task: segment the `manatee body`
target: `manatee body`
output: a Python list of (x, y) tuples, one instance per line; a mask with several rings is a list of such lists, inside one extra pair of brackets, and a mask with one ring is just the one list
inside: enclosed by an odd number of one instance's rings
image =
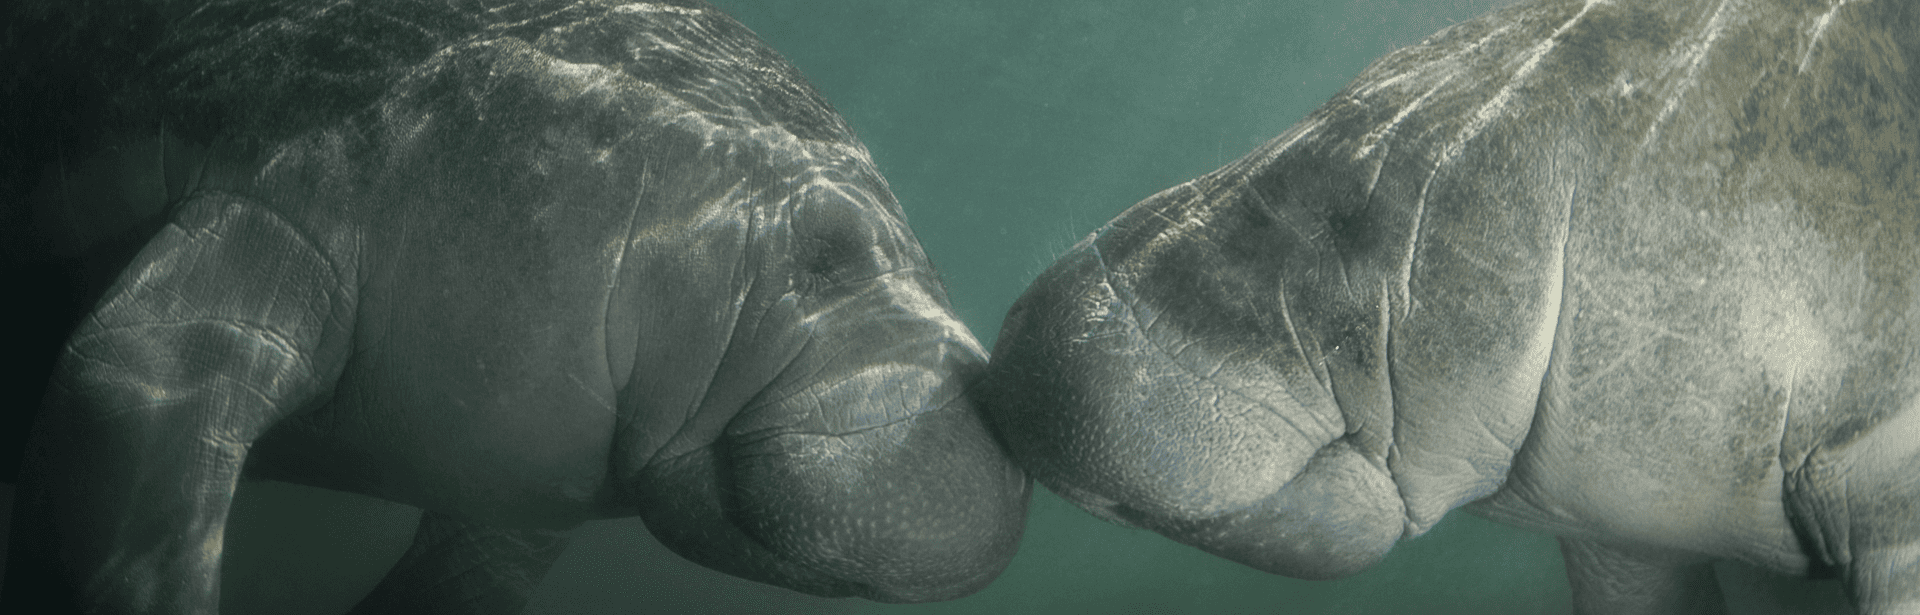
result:
[(223, 526), (236, 481), (244, 474), (372, 495), (427, 509), (411, 551), (360, 609), (367, 612), (515, 612), (561, 548), (561, 531), (588, 519), (638, 515), (669, 548), (710, 568), (806, 592), (908, 602), (950, 598), (979, 589), (1007, 564), (1017, 543), (1029, 488), (962, 393), (985, 369), (983, 350), (959, 322), (887, 186), (845, 124), (788, 64), (740, 25), (703, 2), (348, 3), (246, 2), (42, 3), (8, 9), (12, 90), (6, 119), (7, 268), (55, 289), (44, 301), (79, 307), (64, 321), (24, 324), (65, 334), (22, 467), (3, 611), (40, 613), (49, 603), (97, 613), (214, 613)]
[(1051, 489), (1107, 520), (1144, 528), (1260, 569), (1305, 578), (1347, 575), (1378, 561), (1397, 540), (1422, 535), (1454, 507), (1560, 536), (1578, 608), (1589, 613), (1700, 612), (1721, 600), (1708, 562), (1729, 558), (1785, 575), (1839, 577), (1861, 613), (1920, 613), (1920, 232), (1920, 8), (1909, 2), (1546, 2), (1516, 4), (1384, 57), (1310, 117), (1243, 159), (1136, 204), (1061, 257), (1009, 311), (980, 402), (1019, 464)]

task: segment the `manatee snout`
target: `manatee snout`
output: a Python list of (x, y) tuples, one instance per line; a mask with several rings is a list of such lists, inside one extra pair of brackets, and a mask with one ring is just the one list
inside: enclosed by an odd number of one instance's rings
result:
[(920, 602), (958, 598), (983, 588), (1010, 563), (1022, 533), (1030, 482), (992, 439), (969, 393), (986, 366), (984, 351), (944, 305), (926, 273), (907, 272), (883, 276), (832, 300), (834, 308), (817, 313), (801, 325), (810, 339), (781, 372), (728, 426), (738, 524), (747, 534), (787, 560), (844, 582), (844, 592), (883, 602)]
[(1146, 529), (1258, 569), (1299, 578), (1331, 578), (1353, 574), (1379, 560), (1402, 534), (1402, 508), (1383, 463), (1357, 446), (1312, 348), (1292, 333), (1281, 308), (1252, 304), (1247, 297), (1266, 292), (1254, 281), (1224, 291), (1189, 288), (1199, 274), (1185, 265), (1208, 258), (1164, 258), (1163, 232), (1138, 222), (1131, 211), (1106, 232), (1076, 247), (1036, 279), (1007, 315), (979, 395), (983, 411), (1017, 463), (1051, 490), (1108, 522)]

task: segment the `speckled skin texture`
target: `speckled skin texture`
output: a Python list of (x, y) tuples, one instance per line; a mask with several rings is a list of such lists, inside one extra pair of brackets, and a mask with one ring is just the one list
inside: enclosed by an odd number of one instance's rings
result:
[(8, 267), (52, 269), (74, 298), (76, 326), (64, 343), (23, 464), (2, 611), (28, 607), (114, 613), (215, 613), (222, 529), (236, 479), (244, 474), (364, 493), (429, 510), (397, 573), (448, 585), (383, 585), (369, 611), (514, 612), (558, 549), (560, 532), (587, 519), (637, 515), (675, 552), (724, 572), (812, 593), (910, 602), (957, 597), (986, 585), (1014, 554), (1029, 486), (996, 446), (964, 393), (985, 364), (981, 347), (958, 321), (885, 183), (843, 122), (786, 63), (744, 28), (703, 1), (662, 2), (390, 2), (42, 3), (7, 9), (10, 114), (5, 117)]
[(1787, 575), (1840, 576), (1860, 613), (1920, 613), (1920, 367), (1920, 164), (1920, 11), (1905, 2), (1552, 2), (1520, 3), (1385, 56), (1306, 120), (1241, 160), (1139, 203), (1074, 247), (1031, 286), (1005, 321), (982, 399), (997, 432), (1038, 481), (1107, 520), (1143, 527), (1260, 569), (1305, 578), (1349, 575), (1377, 561), (1397, 540), (1420, 535), (1455, 507), (1562, 536), (1578, 609), (1592, 613), (1698, 612), (1720, 601), (1707, 562), (1722, 557)]

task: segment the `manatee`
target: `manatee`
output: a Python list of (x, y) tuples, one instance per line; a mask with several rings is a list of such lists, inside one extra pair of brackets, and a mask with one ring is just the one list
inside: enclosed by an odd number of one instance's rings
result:
[(1920, 136), (1920, 11), (1908, 1), (1529, 1), (1505, 8), (1384, 56), (1310, 116), (1245, 157), (1137, 203), (1080, 242), (1040, 275), (1007, 314), (979, 401), (1017, 463), (1048, 488), (1107, 521), (1142, 528), (1258, 569), (1304, 579), (1348, 576), (1380, 560), (1397, 541), (1420, 536), (1454, 508), (1560, 537), (1577, 609), (1585, 613), (1709, 612), (1722, 607), (1710, 563), (1732, 559), (1778, 575), (1839, 579), (1859, 613), (1920, 613)]
[(216, 613), (223, 527), (236, 482), (244, 475), (369, 495), (426, 509), (410, 550), (357, 612), (516, 612), (563, 546), (565, 530), (589, 519), (636, 516), (672, 551), (718, 571), (814, 594), (902, 602), (950, 599), (984, 587), (1014, 555), (1030, 485), (994, 442), (967, 392), (985, 371), (984, 350), (953, 314), (943, 288), (866, 149), (799, 73), (742, 26), (701, 0), (472, 2), (200, 1), (30, 3), (5, 9), (10, 104), (4, 116), (5, 266), (43, 318), (14, 326), (44, 331), (45, 346), (8, 349), (51, 376), (25, 446), (1, 612)]

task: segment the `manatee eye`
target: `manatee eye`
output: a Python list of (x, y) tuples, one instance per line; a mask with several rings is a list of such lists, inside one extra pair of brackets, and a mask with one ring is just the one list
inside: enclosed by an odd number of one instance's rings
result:
[(891, 269), (893, 264), (884, 243), (889, 240), (876, 226), (876, 221), (867, 218), (869, 214), (845, 201), (832, 199), (808, 203), (795, 210), (792, 229), (796, 277), (811, 287), (827, 287), (873, 278)]
[(820, 236), (800, 238), (801, 252), (800, 266), (805, 275), (832, 283), (848, 282), (858, 279), (864, 273), (876, 273), (870, 253), (862, 244), (869, 244), (851, 232), (833, 232)]

